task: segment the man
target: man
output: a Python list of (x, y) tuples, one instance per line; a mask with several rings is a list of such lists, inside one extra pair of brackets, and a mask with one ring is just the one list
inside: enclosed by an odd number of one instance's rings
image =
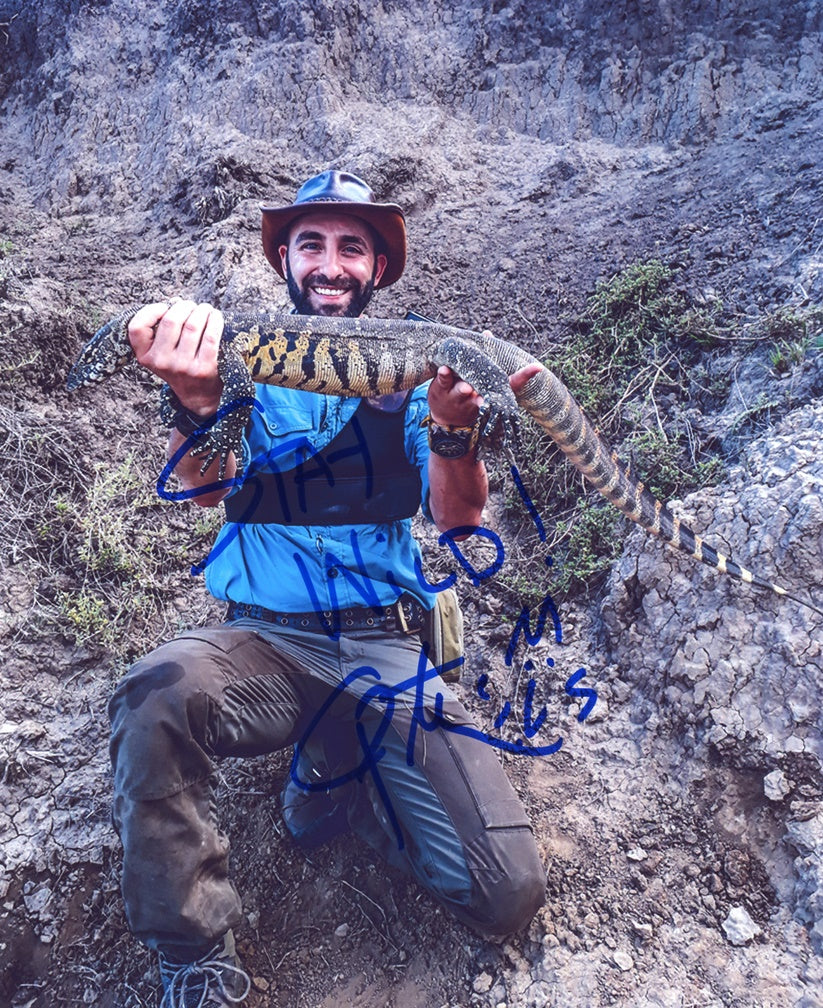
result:
[[(215, 758), (262, 754), (293, 744), (296, 756), (282, 797), (285, 822), (297, 842), (307, 849), (350, 829), (394, 864), (406, 869), (461, 920), (486, 935), (504, 935), (524, 925), (543, 902), (545, 877), (527, 819), (491, 747), (459, 730), (471, 718), (421, 653), (420, 630), (434, 599), (420, 574), (420, 553), (409, 527), (420, 502), (442, 531), (479, 526), (487, 494), (487, 476), (475, 448), (481, 401), (475, 390), (443, 367), (426, 388), (362, 401), (257, 385), (258, 406), (247, 428), (243, 459), (229, 459), (228, 486), (217, 485), (217, 462), (202, 474), (200, 460), (184, 452), (175, 472), (204, 506), (225, 501), (228, 520), (218, 537), (206, 574), (208, 590), (229, 604), (226, 624), (182, 634), (137, 663), (121, 682), (111, 702), (114, 820), (124, 846), (123, 891), (130, 928), (159, 955), (165, 1005), (228, 1005), (244, 1000), (250, 984), (235, 955), (232, 930), (241, 919), (241, 902), (228, 876), (228, 842), (216, 823), (212, 788)], [(369, 187), (355, 176), (330, 170), (307, 181), (289, 207), (263, 208), (263, 248), (301, 314), (357, 316), (373, 293), (400, 278), (406, 258), (405, 221), (399, 206), (377, 203)], [(223, 317), (211, 305), (181, 301), (145, 306), (128, 328), (137, 359), (169, 384), (177, 412), (168, 453), (178, 453), (216, 413), (221, 390), (216, 364)], [(515, 390), (535, 372), (532, 367), (510, 378)]]

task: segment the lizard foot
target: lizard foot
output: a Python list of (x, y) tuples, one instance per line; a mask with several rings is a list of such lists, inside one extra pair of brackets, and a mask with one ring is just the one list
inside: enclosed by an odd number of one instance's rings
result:
[(481, 437), (481, 447), (516, 446), (519, 438), (519, 408), (505, 371), (480, 349), (457, 337), (448, 337), (439, 344), (431, 356), (431, 362), (437, 366), (446, 365), (477, 391), (485, 401), (480, 414), (485, 416)]

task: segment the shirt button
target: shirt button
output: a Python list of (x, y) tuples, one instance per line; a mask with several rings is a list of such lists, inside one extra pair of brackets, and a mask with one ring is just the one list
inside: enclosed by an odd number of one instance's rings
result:
[(339, 572), (336, 567), (329, 567), (327, 571), (328, 578), (335, 578), (338, 576)]

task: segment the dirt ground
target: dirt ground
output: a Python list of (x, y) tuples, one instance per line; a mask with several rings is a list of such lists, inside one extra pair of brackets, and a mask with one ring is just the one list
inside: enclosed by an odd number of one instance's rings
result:
[[(375, 300), (372, 315), (396, 316), (410, 309), (456, 324), (486, 327), (544, 356), (598, 282), (632, 262), (656, 258), (671, 266), (696, 306), (720, 301), (736, 320), (735, 335), (775, 311), (807, 312), (823, 302), (822, 20), (819, 4), (699, 4), (681, 15), (665, 4), (477, 5), (423, 5), (416, 23), (387, 1), (370, 10), (232, 1), (213, 19), (200, 3), (51, 3), (34, 12), (0, 6), (3, 153), (0, 165), (0, 449), (6, 475), (0, 524), (0, 1006), (133, 1008), (157, 1003), (155, 959), (128, 935), (119, 892), (119, 844), (110, 826), (106, 704), (115, 681), (135, 657), (183, 627), (221, 618), (190, 566), (207, 554), (218, 518), (156, 498), (163, 442), (154, 383), (131, 367), (99, 388), (68, 395), (64, 376), (84, 340), (108, 314), (144, 297), (182, 293), (244, 310), (284, 299), (259, 251), (259, 201), (289, 202), (300, 180), (322, 167), (350, 167), (408, 210), (411, 255), (406, 277)], [(344, 837), (307, 857), (290, 844), (278, 812), (288, 753), (221, 764), (221, 806), (245, 916), (236, 938), (253, 981), (250, 1008), (469, 1008), (817, 1008), (823, 1004), (823, 736), (818, 701), (823, 672), (821, 616), (790, 601), (760, 597), (632, 533), (611, 577), (594, 592), (561, 603), (562, 639), (522, 640), (511, 666), (504, 659), (519, 608), (497, 579), (458, 582), (467, 624), (467, 664), (458, 691), (487, 731), (508, 701), (514, 711), (502, 731), (518, 734), (531, 669), (540, 668), (532, 709), (546, 713), (536, 741), (564, 740), (551, 757), (500, 756), (527, 808), (548, 870), (547, 902), (526, 931), (495, 944), (459, 926), (416, 886)], [(688, 416), (696, 437), (724, 444), (729, 472), (721, 486), (684, 501), (686, 513), (729, 552), (813, 600), (823, 596), (820, 326), (781, 372), (764, 346), (734, 353), (736, 381), (717, 414)], [(503, 485), (487, 510), (513, 568), (530, 516), (502, 509)], [(590, 713), (563, 686), (580, 668), (598, 699)], [(446, 570), (455, 560), (420, 526), (433, 569)], [(489, 675), (489, 700), (476, 689), (481, 673)], [(537, 594), (554, 590), (549, 567)]]

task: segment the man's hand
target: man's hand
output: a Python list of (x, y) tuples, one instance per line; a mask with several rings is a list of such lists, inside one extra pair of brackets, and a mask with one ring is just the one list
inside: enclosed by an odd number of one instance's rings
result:
[[(150, 304), (140, 309), (134, 316), (128, 327), (129, 340), (139, 363), (167, 382), (184, 407), (192, 413), (205, 418), (217, 412), (223, 385), (217, 370), (218, 352), (223, 329), (223, 315), (209, 304), (197, 304), (191, 301), (175, 300), (171, 304), (167, 302)], [(175, 472), (186, 490), (213, 485), (217, 480), (219, 463), (216, 459), (205, 473), (200, 473), (201, 459), (186, 452), (176, 463)], [(229, 487), (194, 496), (195, 503), (204, 506), (215, 506), (229, 491)], [(172, 429), (167, 451), (169, 458), (177, 453), (186, 440), (179, 430)], [(236, 460), (230, 455), (224, 476), (229, 481), (236, 473)]]
[(156, 303), (145, 306), (136, 313), (128, 327), (129, 339), (138, 361), (169, 385), (184, 407), (195, 414), (206, 417), (217, 411), (223, 384), (217, 372), (218, 351), (223, 328), (223, 315), (207, 303), (198, 304), (185, 300), (177, 300), (172, 303)]
[(529, 380), (545, 369), (541, 364), (536, 362), (526, 366), (509, 376), (509, 383), (512, 390), (516, 396), (520, 394)]
[[(471, 385), (461, 379), (447, 366), (441, 366), (429, 387), (428, 396), (429, 410), (433, 422), (442, 426), (473, 426), (484, 401)], [(536, 363), (526, 366), (508, 377), (513, 392), (517, 395), (531, 378), (542, 370), (542, 366)]]
[[(481, 523), (483, 510), (488, 494), (488, 483), (485, 466), (473, 450), (468, 455), (455, 459), (445, 459), (432, 452), (429, 457), (430, 507), (436, 526), (443, 532), (460, 527), (478, 527)], [(473, 426), (484, 401), (471, 385), (461, 379), (448, 367), (442, 365), (429, 386), (428, 399), (432, 422), (442, 426)], [(508, 377), (513, 392), (517, 395), (531, 378), (543, 369), (537, 362), (523, 368)], [(456, 535), (455, 540), (463, 540), (467, 535)]]

